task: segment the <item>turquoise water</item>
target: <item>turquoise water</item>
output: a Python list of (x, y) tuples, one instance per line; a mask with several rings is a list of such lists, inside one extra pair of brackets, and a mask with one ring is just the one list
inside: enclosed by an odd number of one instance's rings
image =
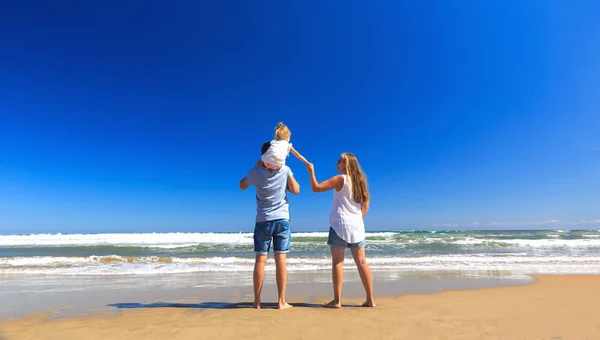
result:
[[(150, 234), (68, 234), (6, 235), (0, 236), (0, 274), (11, 275), (46, 274), (83, 275), (99, 275), (177, 273), (212, 271), (252, 271), (253, 258), (252, 233), (154, 233)], [(533, 273), (600, 273), (600, 230), (537, 230), (533, 231), (419, 231), (373, 232), (367, 233), (367, 254), (372, 268), (419, 270), (503, 270)], [(288, 262), (291, 271), (327, 269), (329, 265), (329, 249), (326, 244), (327, 233), (322, 232), (292, 233), (292, 246)]]

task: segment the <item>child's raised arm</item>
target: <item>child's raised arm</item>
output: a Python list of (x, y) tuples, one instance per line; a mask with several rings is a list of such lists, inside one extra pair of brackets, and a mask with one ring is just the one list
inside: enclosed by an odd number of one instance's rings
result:
[(305, 164), (309, 164), (309, 163), (299, 152), (295, 150), (293, 146), (290, 146), (290, 150), (293, 155), (301, 161), (305, 163)]

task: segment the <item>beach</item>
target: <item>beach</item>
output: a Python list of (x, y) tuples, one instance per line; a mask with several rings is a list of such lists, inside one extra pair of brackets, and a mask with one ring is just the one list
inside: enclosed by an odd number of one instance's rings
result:
[(0, 103), (0, 340), (60, 340), (313, 339), (324, 340), (391, 339), (600, 340), (600, 95), (600, 19), (600, 1), (250, 1), (229, 3), (225, 1), (32, 1), (1, 2)]
[(267, 262), (263, 295), (266, 309), (258, 311), (249, 308), (253, 299), (252, 280), (253, 258), (251, 233), (54, 234), (0, 235), (0, 339), (111, 339), (222, 338), (267, 339), (280, 337), (306, 339), (329, 336), (347, 336), (392, 339), (599, 339), (600, 235), (599, 230), (475, 231), (404, 231), (367, 233), (366, 253), (373, 275), (377, 309), (355, 308), (364, 301), (364, 293), (353, 261), (347, 251), (343, 292), (345, 308), (336, 311), (320, 308), (320, 304), (329, 301), (332, 293), (329, 250), (326, 244), (327, 234), (322, 232), (300, 232), (292, 234), (292, 245), (288, 260), (288, 301), (296, 307), (282, 312), (269, 307), (276, 299), (273, 256)]
[(307, 339), (328, 338), (419, 339), (599, 339), (600, 333), (600, 275), (535, 275), (535, 282), (525, 285), (464, 290), (451, 290), (430, 294), (408, 294), (398, 297), (378, 297), (376, 309), (358, 307), (363, 299), (355, 298), (345, 300), (342, 310), (320, 309), (319, 304), (327, 301), (326, 295), (310, 303), (298, 298), (289, 300), (296, 307), (288, 310), (276, 310), (268, 306), (260, 311), (249, 308), (249, 304), (225, 304), (211, 308), (194, 308), (193, 304), (154, 305), (147, 308), (124, 308), (116, 315), (103, 314), (53, 319), (50, 313), (38, 313), (0, 323), (0, 336), (2, 340), (51, 339), (280, 339)]

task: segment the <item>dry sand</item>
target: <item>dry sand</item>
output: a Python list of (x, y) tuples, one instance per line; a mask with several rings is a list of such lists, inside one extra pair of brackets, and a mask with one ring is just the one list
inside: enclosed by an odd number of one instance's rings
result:
[[(326, 339), (330, 338), (391, 339), (600, 339), (600, 276), (566, 275), (562, 276), (535, 276), (537, 281), (529, 285), (514, 287), (504, 287), (462, 291), (448, 291), (437, 294), (421, 295), (408, 295), (397, 298), (378, 298), (378, 307), (373, 309), (347, 306), (340, 310), (325, 309), (298, 301), (289, 301), (298, 305), (294, 308), (282, 311), (268, 308), (258, 311), (241, 304), (235, 308), (197, 309), (184, 305), (179, 307), (127, 309), (117, 316), (105, 315), (54, 320), (48, 320), (49, 313), (32, 315), (25, 318), (0, 323), (0, 340), (49, 339), (145, 339)], [(346, 300), (345, 304), (360, 304), (362, 300)]]

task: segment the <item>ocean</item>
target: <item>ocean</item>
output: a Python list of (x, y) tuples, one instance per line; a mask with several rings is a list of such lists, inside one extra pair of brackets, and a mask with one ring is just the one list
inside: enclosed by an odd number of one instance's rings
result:
[[(7, 276), (53, 275), (72, 276), (144, 275), (208, 272), (251, 272), (253, 268), (253, 242), (251, 233), (156, 233), (116, 234), (60, 234), (0, 235), (0, 275)], [(600, 273), (600, 230), (577, 230), (481, 231), (471, 230), (467, 231), (415, 231), (367, 232), (367, 258), (372, 270), (413, 271), (450, 271), (530, 273), (553, 274)], [(330, 269), (329, 249), (326, 244), (327, 232), (300, 232), (292, 234), (292, 244), (288, 260), (288, 271), (296, 272)], [(345, 267), (354, 267), (349, 252)], [(267, 270), (274, 270), (271, 257)]]

